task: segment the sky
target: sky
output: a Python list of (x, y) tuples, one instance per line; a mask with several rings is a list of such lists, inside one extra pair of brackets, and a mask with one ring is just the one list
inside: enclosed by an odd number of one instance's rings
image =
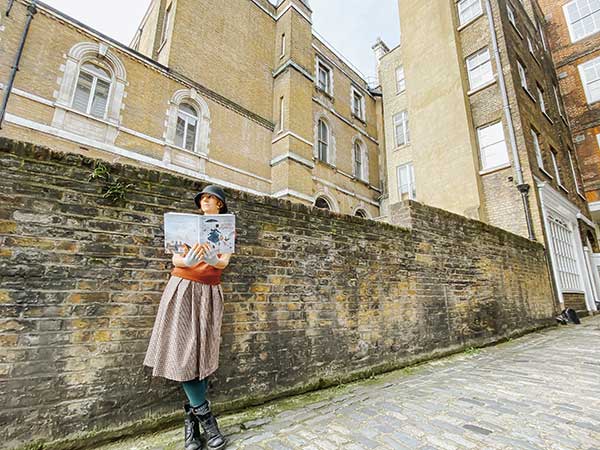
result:
[[(379, 36), (391, 48), (398, 44), (399, 38), (398, 0), (310, 0), (310, 5), (313, 12), (313, 29), (350, 62), (360, 70), (365, 77), (375, 77), (375, 60), (371, 47)], [(96, 0), (42, 0), (47, 4), (61, 11), (87, 25), (129, 46), (134, 34), (151, 0), (104, 0), (100, 3)]]

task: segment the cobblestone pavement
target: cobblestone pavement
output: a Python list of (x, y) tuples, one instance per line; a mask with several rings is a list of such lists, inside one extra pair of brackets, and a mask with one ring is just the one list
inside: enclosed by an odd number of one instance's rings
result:
[[(570, 325), (538, 332), (494, 347), (471, 351), (425, 364), (413, 369), (397, 371), (368, 381), (330, 390), (314, 402), (315, 394), (295, 398), (297, 407), (270, 405), (253, 420), (237, 425), (225, 425), (225, 430), (231, 439), (228, 449), (312, 450), (413, 449), (505, 449), (600, 450), (600, 316), (584, 320), (581, 326)], [(144, 438), (105, 447), (104, 450), (135, 450), (182, 449), (182, 428)], [(237, 422), (235, 416), (222, 418), (224, 424)]]

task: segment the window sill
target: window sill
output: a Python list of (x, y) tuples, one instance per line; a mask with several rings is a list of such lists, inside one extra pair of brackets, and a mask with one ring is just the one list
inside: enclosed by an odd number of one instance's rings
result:
[(410, 142), (407, 142), (407, 143), (396, 147), (393, 151), (398, 151), (410, 146)]
[(523, 86), (522, 87), (523, 91), (527, 92), (526, 93), (534, 103), (538, 103), (537, 102), (535, 98), (531, 92), (530, 93), (529, 89)]
[(559, 182), (559, 188), (562, 189), (565, 193), (569, 194), (569, 192), (566, 187), (565, 187), (561, 184)]
[(582, 194), (580, 194), (582, 193), (578, 191), (577, 193), (580, 198), (584, 201), (587, 202), (587, 198)]
[(515, 22), (514, 22), (509, 19), (510, 24), (511, 22), (512, 27), (521, 39), (524, 39), (524, 37), (523, 35), (518, 28)]
[(565, 125), (568, 127), (570, 126), (564, 114), (560, 114), (560, 116)]
[(513, 166), (509, 163), (502, 165), (481, 170), (478, 175), (488, 175), (511, 167)]
[(546, 111), (542, 111), (542, 113), (552, 126), (553, 124), (554, 126), (554, 122), (551, 118), (547, 113)]
[(397, 91), (396, 95), (400, 95), (405, 93), (406, 91), (406, 89), (401, 90), (403, 91)]
[(207, 159), (208, 159), (208, 156), (202, 153), (196, 152), (198, 151), (193, 151), (183, 147), (181, 147), (173, 143), (166, 143), (167, 146), (174, 149), (200, 158)]
[(333, 102), (334, 100), (333, 93), (331, 93), (325, 90), (318, 86), (316, 86), (316, 88), (317, 92), (322, 94), (327, 97), (327, 98)]
[(336, 166), (331, 163), (321, 160), (318, 158), (313, 158), (314, 161), (323, 165), (334, 170), (337, 170)]
[(555, 178), (541, 166), (539, 166), (539, 170), (550, 179), (552, 180)]
[(116, 127), (120, 124), (114, 123), (106, 119), (106, 117), (100, 118), (81, 111), (75, 109), (70, 106), (68, 106), (56, 103), (55, 106), (56, 107), (63, 109), (74, 114), (76, 114), (85, 118), (99, 122), (109, 126)]
[(541, 66), (541, 63), (537, 56), (536, 57), (535, 53), (530, 50), (529, 51), (529, 52), (532, 57), (538, 65), (539, 66)]
[(368, 187), (370, 186), (370, 183), (368, 181), (358, 177), (354, 176), (353, 175), (353, 180)]
[(366, 126), (366, 119), (363, 117), (356, 115), (353, 111), (351, 116), (360, 122), (364, 125)]
[(496, 74), (495, 76), (494, 74), (494, 79), (489, 81), (482, 85), (472, 89), (471, 90), (467, 92), (467, 96), (470, 96), (485, 89), (490, 86), (496, 84), (497, 80)]
[(481, 17), (484, 15), (482, 10), (482, 12), (480, 14), (470, 19), (466, 22), (465, 23), (460, 25), (457, 29), (458, 32), (462, 31), (464, 29)]

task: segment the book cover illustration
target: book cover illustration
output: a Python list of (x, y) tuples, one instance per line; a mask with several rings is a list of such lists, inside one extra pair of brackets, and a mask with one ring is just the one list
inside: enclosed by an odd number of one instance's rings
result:
[(165, 213), (164, 218), (165, 248), (166, 253), (175, 253), (182, 254), (185, 250), (184, 244), (191, 247), (197, 242), (201, 243), (209, 242), (217, 248), (217, 253), (235, 253), (235, 216), (231, 214), (205, 215), (181, 213)]

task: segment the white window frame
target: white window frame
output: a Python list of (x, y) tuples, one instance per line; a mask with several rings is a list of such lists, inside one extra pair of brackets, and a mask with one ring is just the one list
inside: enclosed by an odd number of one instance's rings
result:
[(578, 22), (582, 21), (590, 17), (596, 27), (595, 18), (598, 17), (600, 21), (600, 9), (592, 12), (584, 17), (574, 21), (568, 9), (574, 4), (580, 13), (580, 4), (586, 1), (588, 8), (590, 5), (590, 0), (574, 0), (564, 5), (563, 6), (563, 11), (568, 28), (571, 41), (573, 43), (577, 42), (599, 32), (600, 32), (600, 24), (593, 32), (588, 32), (577, 37), (574, 24)]
[[(183, 148), (192, 152), (196, 152), (198, 137), (200, 133), (200, 129), (201, 124), (200, 115), (194, 106), (189, 103), (185, 103), (180, 104), (177, 113), (177, 123), (181, 119), (184, 123), (184, 132), (181, 145), (177, 144), (177, 134), (175, 134), (175, 143), (178, 147)], [(192, 148), (187, 147), (188, 135), (189, 129), (192, 124), (195, 126)], [(195, 115), (192, 115), (182, 109), (183, 106), (187, 106), (195, 112)]]
[(567, 222), (549, 215), (548, 220), (550, 227), (550, 234), (558, 272), (561, 292), (578, 292), (582, 291), (580, 274), (578, 268), (579, 266), (576, 254), (576, 248), (574, 240), (574, 232)]
[(516, 60), (518, 68), (518, 72), (520, 79), (522, 88), (529, 92), (529, 90), (527, 82), (527, 71), (524, 65), (518, 60)]
[[(481, 164), (481, 170), (485, 171), (509, 165), (510, 163), (503, 125), (502, 121), (493, 123), (477, 129), (479, 147)], [(501, 156), (499, 162), (493, 165), (488, 163), (488, 149), (494, 148), (494, 154)], [(503, 138), (500, 140), (492, 141), (488, 143), (486, 142), (489, 138), (486, 133), (498, 133), (498, 128), (499, 126)]]
[(537, 162), (538, 163), (538, 167), (545, 171), (544, 166), (543, 160), (543, 156), (541, 151), (541, 147), (539, 141), (539, 133), (531, 127), (531, 132), (533, 144)]
[(165, 11), (165, 15), (163, 18), (163, 23), (162, 34), (160, 44), (161, 47), (167, 41), (168, 37), (168, 32), (171, 25), (172, 10), (173, 4), (174, 3), (170, 3), (167, 7)]
[[(584, 196), (583, 195), (580, 188), (579, 181), (573, 160), (572, 150), (568, 150), (571, 171), (576, 191), (580, 196)], [(599, 147), (600, 147), (600, 135), (597, 135)]]
[(538, 84), (536, 86), (538, 95), (538, 99), (541, 112), (547, 115), (547, 111), (544, 96), (544, 91), (542, 87)]
[[(596, 102), (600, 101), (600, 57), (588, 61), (579, 65), (578, 68), (580, 74), (580, 78), (585, 92), (587, 103), (591, 105)], [(591, 82), (588, 82), (585, 72), (586, 68), (591, 65), (593, 65), (597, 75), (597, 78)], [(593, 83), (598, 85), (598, 94), (597, 98), (593, 98), (589, 85)]]
[[(495, 76), (492, 65), (490, 53), (488, 48), (484, 47), (466, 58), (466, 65), (468, 74), (470, 89), (471, 91), (488, 84), (493, 81)], [(474, 84), (474, 74), (478, 75), (483, 72), (484, 77), (476, 84)]]
[(540, 37), (544, 51), (548, 52), (547, 44), (543, 27), (540, 23), (539, 21), (536, 21), (537, 26)]
[(556, 103), (558, 112), (560, 116), (560, 117), (564, 118), (563, 113), (561, 102), (561, 100), (558, 88), (554, 83), (553, 85), (553, 89)]
[[(410, 144), (409, 118), (407, 110), (403, 110), (393, 116), (393, 125), (395, 147), (399, 148), (404, 146)], [(403, 142), (399, 142), (398, 137), (398, 131), (397, 133), (398, 126), (402, 127)]]
[[(401, 165), (397, 167), (397, 174), (398, 192), (399, 200), (402, 201), (403, 199), (403, 195), (407, 195), (408, 199), (412, 200), (416, 200), (416, 186), (414, 172), (414, 167), (411, 161)], [(403, 180), (402, 172), (405, 172), (407, 179)]]
[[(477, 18), (483, 15), (483, 11), (481, 3), (481, 0), (460, 0), (457, 4), (459, 19), (460, 26), (463, 26), (473, 21)], [(464, 15), (465, 11), (474, 11), (469, 15)], [(475, 8), (472, 7), (475, 6)]]
[[(317, 88), (331, 96), (333, 96), (333, 71), (332, 67), (323, 62), (319, 57), (317, 57), (316, 70), (317, 75), (315, 81)], [(326, 85), (324, 86), (321, 85), (321, 71), (326, 74)]]
[(396, 68), (396, 82), (397, 94), (400, 94), (406, 91), (406, 83), (404, 67), (405, 66), (401, 65)]
[(528, 49), (531, 55), (535, 58), (536, 58), (535, 51), (531, 37), (530, 38), (529, 33), (526, 38), (527, 40)]
[[(322, 118), (320, 118), (317, 123), (317, 159), (325, 163), (330, 164), (330, 156), (331, 134), (331, 130), (329, 124)], [(321, 124), (323, 124), (325, 128), (325, 136), (322, 136), (321, 130), (322, 130)], [(324, 147), (324, 154), (322, 152), (322, 147)], [(325, 158), (322, 158), (323, 154)]]
[[(365, 97), (358, 89), (351, 85), (351, 110), (353, 115), (363, 121), (365, 121)], [(356, 98), (360, 99), (356, 104)]]
[[(357, 137), (353, 139), (352, 150), (353, 172), (354, 177), (364, 182), (368, 182), (369, 178), (369, 164), (368, 149), (366, 145), (360, 138)], [(358, 147), (360, 158), (360, 170), (357, 170), (357, 161), (356, 157), (357, 151), (356, 151)]]
[[(110, 76), (110, 71), (94, 62), (86, 62), (80, 67), (71, 100), (71, 107), (76, 110), (93, 117), (104, 120), (106, 119), (108, 109), (111, 97), (113, 86), (112, 79)], [(92, 78), (92, 83), (90, 89), (90, 91), (85, 110), (81, 110), (75, 107), (75, 99), (79, 83), (82, 73)], [(107, 84), (108, 84), (108, 89), (105, 107), (101, 116), (99, 116), (92, 114), (92, 107), (94, 99), (96, 96), (98, 84), (99, 80)], [(85, 64), (89, 64), (95, 66), (108, 74), (108, 76), (102, 76), (97, 73), (85, 68)]]
[(506, 4), (508, 18), (510, 22), (515, 28), (516, 29), (517, 28), (516, 19), (514, 11), (514, 7), (508, 2)]
[(559, 186), (563, 186), (560, 174), (559, 167), (557, 159), (557, 153), (552, 147), (550, 150), (551, 157), (556, 178), (557, 183)]

